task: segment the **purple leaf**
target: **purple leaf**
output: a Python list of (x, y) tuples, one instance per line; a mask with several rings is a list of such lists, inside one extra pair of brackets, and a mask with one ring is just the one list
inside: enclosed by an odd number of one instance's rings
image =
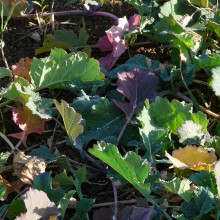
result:
[(94, 211), (93, 216), (93, 220), (99, 220), (103, 219), (107, 220), (111, 220), (113, 219), (114, 211), (113, 212), (114, 208), (113, 207), (110, 207), (106, 208), (101, 208)]
[(118, 79), (117, 83), (118, 87), (117, 90), (127, 98), (130, 102), (128, 103), (123, 103), (116, 100), (112, 100), (121, 110), (125, 112), (127, 121), (122, 129), (120, 134), (118, 138), (118, 143), (124, 131), (131, 119), (135, 111), (142, 106), (146, 99), (149, 99), (150, 103), (154, 101), (157, 95), (157, 91), (156, 91), (158, 87), (159, 79), (158, 77), (154, 75), (152, 69), (145, 71), (136, 68), (134, 69), (133, 69), (128, 72), (124, 72), (120, 74), (118, 74)]
[(146, 99), (149, 99), (150, 103), (154, 101), (157, 95), (157, 91), (159, 79), (157, 76), (155, 76), (152, 70), (144, 71), (134, 68), (136, 69), (131, 70), (128, 72), (124, 72), (120, 74), (118, 74), (118, 79), (117, 83), (118, 87), (117, 90), (127, 98), (130, 102), (128, 103), (122, 103), (118, 101), (114, 100), (113, 101), (120, 109), (126, 113), (126, 118), (128, 119), (131, 113), (133, 112), (142, 106)]
[(153, 208), (149, 208), (140, 207), (136, 208), (135, 208), (132, 213), (130, 217), (131, 220), (151, 220), (156, 216), (157, 212), (157, 210), (156, 212)]
[(133, 15), (128, 21), (126, 17), (121, 18), (120, 17), (118, 21), (118, 25), (113, 25), (110, 29), (106, 31), (106, 36), (100, 38), (98, 44), (98, 48), (103, 52), (107, 51), (111, 51), (108, 55), (99, 59), (100, 64), (101, 64), (109, 71), (114, 65), (119, 58), (126, 50), (128, 46), (129, 39), (124, 40), (124, 33), (125, 31), (129, 31), (139, 26), (141, 18), (141, 16), (137, 14)]

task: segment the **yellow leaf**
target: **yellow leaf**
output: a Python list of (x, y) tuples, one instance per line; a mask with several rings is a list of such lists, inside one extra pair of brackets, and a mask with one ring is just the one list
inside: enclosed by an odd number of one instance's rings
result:
[(209, 151), (201, 146), (200, 147), (192, 146), (187, 146), (184, 148), (179, 148), (179, 149), (172, 152), (172, 157), (170, 154), (166, 153), (166, 155), (173, 164), (176, 167), (182, 170), (187, 169), (187, 168), (195, 171), (199, 171), (204, 170), (208, 172), (209, 172), (214, 169), (213, 168), (217, 160), (214, 149), (209, 152)]

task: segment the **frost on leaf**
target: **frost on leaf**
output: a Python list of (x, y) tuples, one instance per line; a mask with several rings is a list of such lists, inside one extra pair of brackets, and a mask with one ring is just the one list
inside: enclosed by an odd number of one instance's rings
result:
[(33, 184), (34, 176), (35, 175), (39, 175), (40, 173), (44, 173), (46, 168), (46, 164), (44, 160), (35, 156), (33, 156), (25, 155), (24, 152), (19, 152), (14, 156), (13, 161), (14, 170), (16, 174), (20, 179), (20, 180), (26, 184), (30, 184), (31, 185)]
[(32, 61), (33, 60), (27, 57), (25, 58), (21, 58), (17, 64), (16, 65), (12, 65), (11, 68), (12, 73), (14, 77), (14, 79), (16, 79), (20, 77), (22, 77), (31, 83), (31, 78), (29, 73), (30, 71)]
[[(19, 217), (16, 218), (16, 220), (21, 220), (40, 219), (52, 219), (52, 217), (56, 217), (60, 214), (59, 213), (55, 204), (55, 203), (50, 201), (45, 192), (30, 188), (28, 192), (26, 193), (26, 197), (24, 200), (24, 201), (27, 211), (26, 213), (22, 213)], [(58, 218), (53, 218), (56, 219)]]
[(166, 155), (173, 164), (173, 165), (181, 170), (187, 169), (187, 168), (192, 170), (199, 171), (204, 170), (208, 172), (212, 170), (217, 160), (214, 149), (210, 151), (210, 152), (206, 149), (200, 146), (201, 147), (191, 146), (186, 146), (185, 148), (181, 148), (181, 146), (179, 149), (172, 152), (172, 157), (170, 154), (166, 153)]
[(202, 126), (199, 124), (192, 122), (194, 121), (188, 120), (183, 123), (177, 131), (177, 132), (179, 136), (179, 142), (185, 144), (193, 145), (194, 144), (199, 144), (199, 143), (203, 136), (204, 135), (203, 130), (204, 130)]
[(133, 29), (138, 27), (140, 23), (141, 17), (140, 15), (136, 14), (134, 16), (130, 17), (129, 22), (126, 17), (120, 18), (119, 17), (118, 24), (119, 25), (113, 25), (110, 29), (106, 31), (107, 36), (102, 37), (99, 39), (98, 46), (99, 48), (102, 52), (111, 51), (107, 56), (100, 59), (99, 60), (100, 64), (101, 64), (109, 71), (114, 65), (118, 59), (126, 50), (128, 46), (129, 39), (125, 40), (124, 37), (124, 32), (126, 31), (130, 31)]
[(118, 80), (117, 82), (118, 88), (116, 89), (130, 101), (129, 103), (122, 103), (116, 100), (112, 100), (120, 109), (126, 113), (127, 120), (130, 116), (130, 115), (134, 113), (134, 111), (141, 107), (144, 103), (146, 99), (149, 99), (151, 102), (154, 101), (157, 95), (157, 89), (159, 81), (158, 77), (154, 75), (153, 71), (151, 69), (147, 71), (143, 71), (135, 68), (135, 69), (119, 74), (118, 75)]
[(44, 125), (46, 120), (41, 118), (40, 116), (33, 114), (31, 110), (24, 104), (23, 100), (19, 100), (23, 105), (23, 109), (17, 108), (15, 108), (12, 110), (13, 120), (19, 127), (19, 128), (23, 130), (22, 132), (13, 134), (9, 134), (9, 135), (18, 139), (22, 139), (22, 141), (25, 147), (27, 147), (26, 143), (27, 137), (27, 135), (33, 133), (37, 133), (42, 134), (44, 131)]

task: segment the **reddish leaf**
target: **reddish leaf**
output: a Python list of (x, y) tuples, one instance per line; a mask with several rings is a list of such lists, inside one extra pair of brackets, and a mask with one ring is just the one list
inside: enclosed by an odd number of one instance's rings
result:
[(98, 46), (101, 51), (103, 52), (107, 51), (111, 51), (108, 55), (99, 59), (100, 64), (101, 64), (109, 71), (114, 65), (119, 58), (126, 50), (128, 46), (129, 39), (124, 40), (124, 32), (126, 31), (130, 31), (133, 29), (138, 27), (140, 23), (141, 17), (140, 15), (136, 14), (135, 15), (131, 17), (128, 22), (127, 17), (119, 18), (118, 23), (118, 25), (113, 25), (110, 29), (106, 31), (106, 36), (99, 38)]
[(12, 65), (11, 68), (12, 74), (13, 74), (15, 79), (21, 77), (22, 77), (28, 81), (31, 82), (31, 78), (29, 73), (30, 71), (32, 61), (33, 60), (27, 57), (25, 58), (21, 58), (17, 64), (16, 65)]
[(128, 103), (122, 103), (116, 100), (112, 100), (121, 110), (125, 112), (127, 120), (126, 123), (122, 129), (120, 134), (118, 138), (118, 143), (126, 127), (130, 121), (135, 111), (142, 106), (146, 99), (149, 99), (150, 102), (154, 101), (157, 95), (157, 90), (159, 79), (160, 78), (156, 77), (151, 69), (147, 71), (143, 71), (139, 69), (135, 68), (135, 69), (131, 70), (128, 72), (124, 72), (120, 74), (118, 74), (118, 80), (117, 82), (118, 88), (117, 90), (127, 98), (128, 98), (130, 102)]
[(50, 201), (45, 192), (30, 188), (28, 192), (26, 193), (26, 197), (24, 200), (24, 201), (27, 211), (26, 213), (22, 213), (19, 217), (15, 218), (18, 220), (31, 219), (50, 219), (51, 216), (57, 216), (60, 214), (59, 213), (55, 204), (55, 203)]
[(120, 109), (126, 113), (127, 120), (129, 118), (131, 114), (133, 114), (135, 110), (136, 110), (142, 106), (146, 99), (149, 99), (150, 102), (154, 101), (157, 95), (157, 90), (159, 79), (153, 74), (152, 70), (144, 71), (137, 69), (133, 69), (133, 70), (119, 74), (118, 75), (118, 79), (117, 83), (118, 87), (117, 90), (127, 98), (129, 99), (130, 103), (122, 103), (118, 101), (114, 100), (113, 101)]
[(24, 103), (23, 105), (23, 109), (17, 108), (16, 108), (12, 110), (13, 120), (23, 131), (19, 133), (11, 134), (8, 135), (18, 139), (22, 139), (22, 143), (23, 143), (25, 147), (27, 147), (26, 143), (27, 137), (27, 135), (33, 133), (37, 133), (42, 134), (44, 131), (44, 125), (46, 120), (37, 115), (34, 115), (29, 108), (28, 109)]

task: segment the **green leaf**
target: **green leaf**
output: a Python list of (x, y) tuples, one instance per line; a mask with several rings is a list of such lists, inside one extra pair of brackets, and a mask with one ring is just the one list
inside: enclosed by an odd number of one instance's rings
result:
[(161, 77), (160, 75), (161, 75), (164, 69), (167, 69), (165, 65), (162, 64), (156, 60), (149, 59), (149, 58), (143, 55), (133, 55), (135, 56), (131, 58), (124, 64), (122, 64), (118, 66), (109, 72), (104, 75), (106, 75), (110, 78), (117, 78), (117, 75), (118, 73), (127, 72), (136, 68), (144, 71), (148, 71), (149, 69), (153, 69), (156, 76)]
[(157, 22), (154, 26), (154, 30), (155, 34), (154, 38), (159, 41), (162, 42), (167, 42), (175, 38), (174, 34), (178, 35), (183, 33), (184, 31), (184, 30), (180, 23), (177, 22), (174, 18), (172, 14), (171, 13), (168, 17), (164, 17), (161, 21)]
[(27, 107), (31, 110), (33, 114), (37, 115), (43, 119), (51, 119), (52, 117), (51, 109), (52, 101), (51, 99), (45, 98), (41, 98), (41, 96), (37, 93), (33, 92), (29, 98), (26, 104)]
[(50, 153), (50, 149), (44, 145), (41, 145), (40, 148), (35, 149), (31, 151), (30, 155), (32, 156), (36, 156), (40, 158), (43, 158), (47, 164), (57, 160), (59, 158), (53, 154)]
[(91, 199), (84, 198), (82, 199), (76, 203), (76, 212), (74, 216), (73, 220), (86, 220), (88, 219), (87, 216), (88, 211), (93, 207), (93, 200)]
[(24, 100), (26, 106), (30, 109), (33, 114), (37, 115), (43, 119), (51, 119), (51, 111), (50, 107), (52, 103), (51, 99), (43, 98), (37, 93), (33, 91), (33, 87), (31, 85), (27, 84), (26, 85), (27, 81), (21, 78), (20, 77), (19, 82), (14, 82), (10, 84), (8, 88), (3, 88), (0, 92), (0, 97), (3, 97), (11, 100), (22, 99)]
[(193, 113), (192, 112), (192, 104), (187, 104), (184, 102), (180, 102), (176, 100), (172, 100), (171, 103), (166, 99), (165, 98), (157, 97), (155, 102), (150, 105), (150, 107), (149, 111), (150, 115), (157, 124), (164, 127), (170, 127), (172, 131), (176, 136), (177, 134), (177, 130), (181, 125), (185, 123), (186, 120), (191, 120), (196, 123), (201, 125), (204, 129), (204, 132), (206, 132), (208, 123), (207, 116), (201, 112)]
[(27, 211), (25, 205), (24, 201), (22, 200), (13, 200), (10, 205), (8, 209), (8, 211), (6, 217), (10, 220), (17, 219), (15, 218), (21, 214), (19, 213), (25, 212)]
[(1, 218), (7, 209), (9, 205), (10, 204), (4, 204), (4, 205), (0, 207), (0, 216)]
[(193, 59), (195, 64), (196, 70), (196, 72), (203, 68), (207, 68), (208, 71), (215, 67), (220, 66), (220, 55), (213, 53), (212, 54), (210, 50), (204, 50), (202, 54), (202, 55), (198, 56), (200, 57), (194, 56)]
[(30, 91), (26, 89), (24, 91), (22, 85), (19, 83), (12, 83), (6, 88), (2, 88), (0, 91), (0, 97), (3, 97), (8, 99), (13, 100), (17, 99), (22, 98), (25, 102), (26, 103), (31, 95)]
[(7, 161), (8, 157), (10, 156), (10, 152), (4, 152), (0, 153), (0, 167), (3, 167)]
[(72, 172), (72, 169), (65, 155), (61, 155), (63, 156), (59, 156), (57, 160), (58, 165), (59, 167), (62, 171), (65, 170), (67, 171), (65, 172)]
[(153, 6), (153, 1), (149, 0), (126, 0), (124, 1), (129, 3), (129, 4), (133, 5), (133, 7), (137, 10), (140, 15), (148, 14)]
[(185, 218), (183, 214), (179, 214), (178, 212), (174, 211), (172, 215), (172, 217), (173, 217), (178, 220), (185, 220)]
[(214, 194), (210, 191), (208, 187), (200, 187), (195, 190), (194, 191), (194, 195), (192, 200), (188, 203), (183, 204), (182, 206), (182, 210), (186, 219), (192, 219), (208, 213), (215, 208), (218, 204), (218, 202)]
[(220, 36), (220, 11), (217, 12), (216, 11), (214, 17), (209, 20), (206, 26), (208, 29), (214, 31), (218, 36), (219, 38)]
[(35, 90), (39, 90), (45, 88), (62, 88), (75, 79), (79, 79), (83, 83), (96, 83), (100, 81), (104, 78), (104, 75), (100, 72), (99, 63), (98, 61), (92, 58), (88, 59), (86, 54), (81, 52), (75, 53), (71, 53), (67, 54), (64, 50), (60, 49), (55, 49), (51, 51), (50, 56), (45, 58), (40, 59), (34, 58), (31, 67), (30, 73)]
[(81, 47), (85, 46), (87, 42), (89, 36), (86, 30), (82, 28), (81, 27), (79, 34), (79, 38), (73, 31), (69, 30), (56, 30), (54, 33), (54, 35), (50, 34), (47, 35), (43, 43), (43, 47), (38, 48), (35, 52), (37, 54), (38, 54), (51, 51), (51, 49), (57, 48), (61, 48), (65, 50), (71, 50), (75, 52), (76, 52), (74, 48)]
[(72, 176), (67, 176), (67, 174), (65, 170), (64, 171), (53, 178), (53, 182), (58, 182), (60, 187), (65, 190), (71, 190), (69, 189), (73, 188), (74, 184), (74, 181)]
[(35, 176), (34, 183), (34, 187), (32, 188), (44, 191), (47, 195), (50, 200), (56, 203), (64, 196), (64, 191), (60, 189), (52, 189), (51, 187), (52, 183), (52, 179), (50, 175), (50, 173), (46, 172), (39, 175)]
[(82, 199), (83, 195), (81, 189), (81, 184), (87, 181), (86, 177), (87, 173), (86, 171), (86, 167), (85, 164), (82, 168), (73, 173), (74, 177), (75, 175), (74, 184), (76, 188), (77, 193), (80, 199)]
[(150, 192), (150, 185), (147, 183), (145, 183), (145, 179), (146, 179), (150, 171), (150, 169), (147, 165), (147, 160), (142, 160), (139, 155), (133, 152), (128, 152), (123, 158), (118, 151), (117, 147), (111, 144), (107, 144), (103, 142), (99, 143), (89, 150), (89, 152), (93, 155), (97, 157), (110, 166), (121, 175), (145, 196), (148, 197), (148, 196)]
[(63, 119), (66, 130), (67, 133), (73, 143), (75, 142), (75, 139), (78, 135), (83, 133), (83, 127), (80, 123), (82, 119), (82, 116), (79, 114), (75, 112), (74, 108), (70, 107), (69, 106), (63, 99), (61, 102), (61, 104), (60, 104), (55, 100), (53, 100), (53, 101), (61, 115)]
[(170, 14), (172, 14), (174, 18), (178, 21), (185, 15), (187, 10), (188, 10), (193, 7), (190, 7), (183, 3), (185, 1), (171, 0), (166, 2), (160, 7), (160, 11), (159, 16), (161, 18), (169, 17)]
[(169, 192), (171, 192), (175, 194), (177, 194), (187, 202), (189, 202), (191, 200), (192, 194), (190, 191), (190, 186), (191, 182), (187, 179), (185, 179), (181, 180), (176, 178), (171, 181), (167, 182), (161, 182)]
[(13, 76), (10, 70), (5, 68), (2, 68), (1, 66), (0, 71), (0, 78), (6, 77), (7, 76), (12, 77)]
[(212, 7), (212, 4), (208, 1), (210, 0), (188, 0), (189, 3), (193, 5), (198, 6), (202, 8), (205, 8)]
[(3, 185), (0, 185), (0, 200), (3, 201), (7, 198), (7, 187)]
[(210, 142), (210, 145), (207, 147), (211, 148), (214, 148), (215, 149), (215, 153), (219, 158), (220, 156), (220, 137), (219, 136), (216, 136), (212, 137), (212, 138)]
[(220, 63), (219, 66), (215, 68), (214, 68), (211, 70), (212, 74), (212, 76), (213, 80), (211, 84), (211, 88), (212, 88), (216, 95), (220, 97)]
[(95, 97), (91, 98), (89, 96), (85, 96), (73, 102), (74, 108), (82, 114), (82, 116), (86, 121), (85, 127), (84, 129), (84, 133), (79, 136), (80, 140), (82, 141), (83, 145), (87, 144), (91, 140), (106, 141), (113, 140), (113, 143), (117, 142), (117, 138), (125, 122), (125, 118), (123, 113), (113, 103), (108, 101), (108, 99), (104, 98)]
[(60, 214), (62, 219), (63, 219), (67, 208), (70, 200), (75, 192), (76, 191), (72, 190), (68, 192), (64, 195), (66, 196), (60, 200), (58, 206), (57, 205), (58, 209), (58, 210)]
[(163, 141), (167, 135), (167, 129), (164, 128), (157, 125), (156, 124), (150, 116), (149, 113), (149, 111), (144, 107), (137, 119), (141, 122), (142, 128), (140, 129), (140, 133), (141, 135), (145, 146), (147, 159), (151, 161), (151, 157), (160, 150), (163, 144)]
[(190, 178), (193, 182), (195, 185), (200, 186), (212, 188), (213, 185), (215, 185), (215, 178), (211, 172), (207, 172), (203, 170), (200, 171), (202, 172), (197, 173), (193, 173), (190, 177)]

